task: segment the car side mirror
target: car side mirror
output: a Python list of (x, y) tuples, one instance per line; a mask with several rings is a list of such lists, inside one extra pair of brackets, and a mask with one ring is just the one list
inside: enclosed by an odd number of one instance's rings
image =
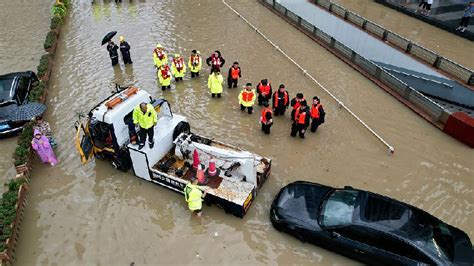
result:
[(332, 238), (339, 238), (341, 235), (338, 233), (334, 231), (330, 231), (332, 232), (330, 234)]

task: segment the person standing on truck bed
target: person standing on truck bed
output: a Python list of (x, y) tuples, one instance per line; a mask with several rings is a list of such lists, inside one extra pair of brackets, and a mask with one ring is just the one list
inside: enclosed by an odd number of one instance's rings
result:
[(206, 195), (206, 194), (205, 190), (204, 193), (200, 190), (198, 184), (198, 180), (195, 178), (193, 178), (190, 183), (188, 183), (184, 189), (185, 199), (188, 204), (188, 208), (198, 216), (200, 217), (202, 212), (202, 205), (203, 199)]
[(139, 150), (145, 146), (146, 139), (147, 134), (148, 135), (149, 141), (149, 147), (153, 149), (154, 143), (154, 127), (157, 123), (157, 114), (152, 104), (142, 102), (139, 106), (135, 107), (133, 114), (133, 123), (139, 126)]

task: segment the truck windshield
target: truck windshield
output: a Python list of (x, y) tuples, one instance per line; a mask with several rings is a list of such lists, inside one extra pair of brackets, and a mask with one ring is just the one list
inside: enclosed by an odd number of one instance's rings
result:
[(322, 207), (319, 218), (319, 222), (322, 227), (334, 227), (350, 225), (352, 223), (355, 203), (359, 192), (352, 190), (336, 190), (322, 203)]

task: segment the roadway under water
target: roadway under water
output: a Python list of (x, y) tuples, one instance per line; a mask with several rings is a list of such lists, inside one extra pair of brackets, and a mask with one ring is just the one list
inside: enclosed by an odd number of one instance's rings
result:
[[(347, 264), (353, 262), (339, 255), (297, 240), (273, 229), (268, 217), (271, 200), (281, 187), (295, 180), (307, 180), (335, 186), (349, 185), (387, 195), (413, 204), (464, 230), (473, 238), (474, 201), (472, 197), (474, 187), (473, 150), (438, 130), (294, 28), (253, 0), (228, 1), (240, 12), (298, 62), (395, 147), (395, 155), (389, 156), (384, 146), (299, 71), (220, 2), (214, 0), (190, 1), (186, 0), (138, 1), (130, 2), (123, 0), (118, 6), (112, 1), (101, 2), (77, 1), (62, 32), (49, 92), (46, 119), (50, 121), (59, 146), (57, 151), (60, 163), (53, 168), (36, 164), (17, 254), (17, 265), (42, 264), (185, 263), (265, 264), (274, 263), (289, 264)], [(187, 116), (194, 131), (273, 158), (273, 172), (244, 219), (236, 218), (215, 207), (206, 207), (201, 220), (191, 216), (181, 195), (115, 170), (108, 163), (99, 160), (82, 166), (73, 144), (75, 112), (85, 112), (110, 93), (116, 83), (137, 85), (157, 97), (164, 97), (170, 101), (174, 112)], [(208, 56), (214, 49), (219, 49), (227, 61), (225, 69), (234, 61), (239, 61), (244, 75), (240, 84), (249, 81), (255, 85), (261, 78), (268, 78), (276, 88), (280, 82), (286, 84), (292, 96), (301, 91), (309, 98), (319, 94), (327, 111), (326, 122), (315, 134), (308, 134), (305, 140), (291, 138), (289, 116), (277, 118), (270, 137), (263, 135), (258, 124), (259, 107), (254, 115), (239, 112), (237, 97), (238, 91), (225, 88), (223, 99), (211, 99), (206, 86), (208, 68), (204, 70), (200, 79), (184, 81), (163, 94), (157, 84), (151, 51), (158, 41), (171, 53), (179, 52), (188, 57), (192, 49), (200, 50), (203, 56)], [(103, 35), (110, 30), (116, 30), (128, 40), (132, 47), (133, 66), (112, 68), (105, 47), (99, 46)], [(15, 44), (6, 42), (7, 47)]]

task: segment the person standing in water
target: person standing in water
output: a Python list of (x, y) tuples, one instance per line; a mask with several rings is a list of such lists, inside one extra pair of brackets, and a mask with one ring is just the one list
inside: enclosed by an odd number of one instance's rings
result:
[(111, 57), (112, 66), (116, 66), (114, 65), (118, 64), (118, 51), (119, 47), (112, 41), (110, 41), (112, 40), (108, 41), (107, 50), (109, 53), (110, 59)]
[(188, 62), (188, 66), (190, 69), (191, 74), (191, 78), (198, 77), (199, 75), (199, 73), (202, 67), (202, 59), (200, 55), (200, 52), (195, 50), (192, 50), (192, 53), (190, 58)]
[(223, 85), (222, 87), (223, 81), (223, 77), (220, 73), (218, 69), (213, 69), (212, 68), (211, 73), (208, 79), (208, 88), (210, 89), (211, 95), (213, 98), (217, 96), (219, 98), (220, 98), (223, 90)]
[(131, 64), (133, 63), (131, 59), (130, 52), (130, 46), (128, 42), (126, 42), (123, 36), (121, 36), (119, 37), (120, 47), (120, 51), (122, 55), (122, 58), (124, 62), (124, 64)]
[(57, 165), (58, 161), (51, 146), (48, 138), (42, 134), (41, 133), (38, 129), (34, 129), (34, 136), (31, 142), (32, 147), (37, 153), (43, 163), (47, 163), (51, 165), (52, 166)]

